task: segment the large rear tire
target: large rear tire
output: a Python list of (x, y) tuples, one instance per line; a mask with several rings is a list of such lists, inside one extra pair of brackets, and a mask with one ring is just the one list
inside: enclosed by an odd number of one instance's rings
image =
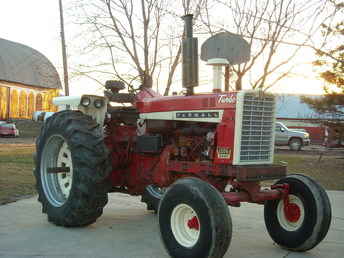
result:
[(166, 249), (171, 257), (180, 258), (218, 258), (223, 257), (229, 246), (232, 234), (232, 223), (228, 207), (220, 193), (211, 185), (197, 178), (185, 178), (177, 181), (169, 187), (160, 203), (158, 215), (161, 238)]
[(286, 210), (283, 200), (270, 200), (265, 203), (264, 212), (265, 223), (268, 231), (272, 239), (279, 245), (284, 248), (295, 251), (306, 251), (312, 249), (322, 241), (328, 232), (331, 221), (331, 207), (329, 199), (324, 189), (316, 182), (307, 176), (297, 174), (291, 175), (278, 181), (277, 184), (281, 184), (285, 183), (289, 184), (290, 189), (288, 197), (290, 202)]
[(36, 185), (38, 193), (38, 199), (42, 205), (42, 212), (47, 213), (49, 221), (57, 225), (64, 226), (84, 226), (93, 223), (102, 214), (103, 208), (107, 204), (108, 181), (106, 180), (111, 170), (111, 164), (108, 158), (108, 151), (104, 143), (101, 128), (92, 118), (77, 111), (63, 111), (55, 114), (46, 121), (36, 142), (36, 149), (37, 153), (34, 174), (36, 178)]

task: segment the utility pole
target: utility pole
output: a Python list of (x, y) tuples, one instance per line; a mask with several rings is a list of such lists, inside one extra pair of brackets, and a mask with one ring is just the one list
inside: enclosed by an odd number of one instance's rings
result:
[(61, 35), (62, 50), (63, 60), (64, 77), (65, 95), (65, 96), (69, 96), (69, 91), (68, 74), (67, 58), (66, 51), (65, 39), (64, 30), (64, 24), (63, 13), (62, 0), (59, 0), (60, 17)]

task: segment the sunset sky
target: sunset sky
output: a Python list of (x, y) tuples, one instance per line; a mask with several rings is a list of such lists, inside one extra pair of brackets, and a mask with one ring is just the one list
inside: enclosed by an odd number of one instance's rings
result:
[[(60, 74), (61, 81), (63, 77), (62, 70), (62, 60), (60, 36), (58, 0), (34, 0), (30, 1), (24, 0), (15, 1), (5, 0), (1, 0), (1, 8), (0, 25), (1, 23), (0, 37), (9, 40), (21, 43), (31, 47), (43, 53), (57, 68)], [(310, 62), (316, 59), (311, 51), (304, 51), (302, 57), (297, 58), (294, 62), (306, 62), (309, 64), (303, 64), (297, 67), (297, 73), (290, 78), (287, 78), (280, 82), (278, 87), (273, 88), (273, 92), (297, 93), (322, 94), (321, 86), (322, 82), (317, 79), (317, 75)], [(86, 79), (81, 80), (72, 80), (70, 85), (71, 89), (71, 94), (76, 95), (94, 92), (94, 89), (99, 89), (99, 85), (96, 85), (92, 80)], [(77, 32), (75, 25), (71, 26), (69, 18), (65, 16), (66, 21), (65, 28), (68, 40), (72, 39)], [(212, 90), (209, 86), (203, 85), (198, 88), (202, 91)], [(66, 9), (72, 0), (63, 0), (64, 5)], [(203, 72), (210, 72), (208, 68), (203, 68)], [(200, 66), (205, 66), (204, 62), (200, 61)], [(181, 86), (175, 86), (181, 89)], [(102, 92), (98, 90), (98, 93)]]

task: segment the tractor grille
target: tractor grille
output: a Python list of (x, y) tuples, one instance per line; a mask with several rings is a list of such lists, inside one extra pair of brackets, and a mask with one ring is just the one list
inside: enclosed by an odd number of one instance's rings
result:
[(255, 93), (249, 92), (245, 92), (240, 104), (242, 109), (242, 118), (240, 138), (240, 149), (238, 151), (238, 164), (269, 163), (272, 161), (273, 151), (275, 112), (275, 98), (271, 95), (264, 95), (260, 96)]

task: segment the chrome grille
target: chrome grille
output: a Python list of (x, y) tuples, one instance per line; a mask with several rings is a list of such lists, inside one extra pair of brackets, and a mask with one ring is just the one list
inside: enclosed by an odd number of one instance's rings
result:
[(242, 125), (241, 132), (241, 136), (239, 161), (240, 163), (269, 162), (273, 154), (274, 126), (275, 101), (273, 95), (266, 95), (260, 96), (253, 93), (245, 93), (243, 100)]

